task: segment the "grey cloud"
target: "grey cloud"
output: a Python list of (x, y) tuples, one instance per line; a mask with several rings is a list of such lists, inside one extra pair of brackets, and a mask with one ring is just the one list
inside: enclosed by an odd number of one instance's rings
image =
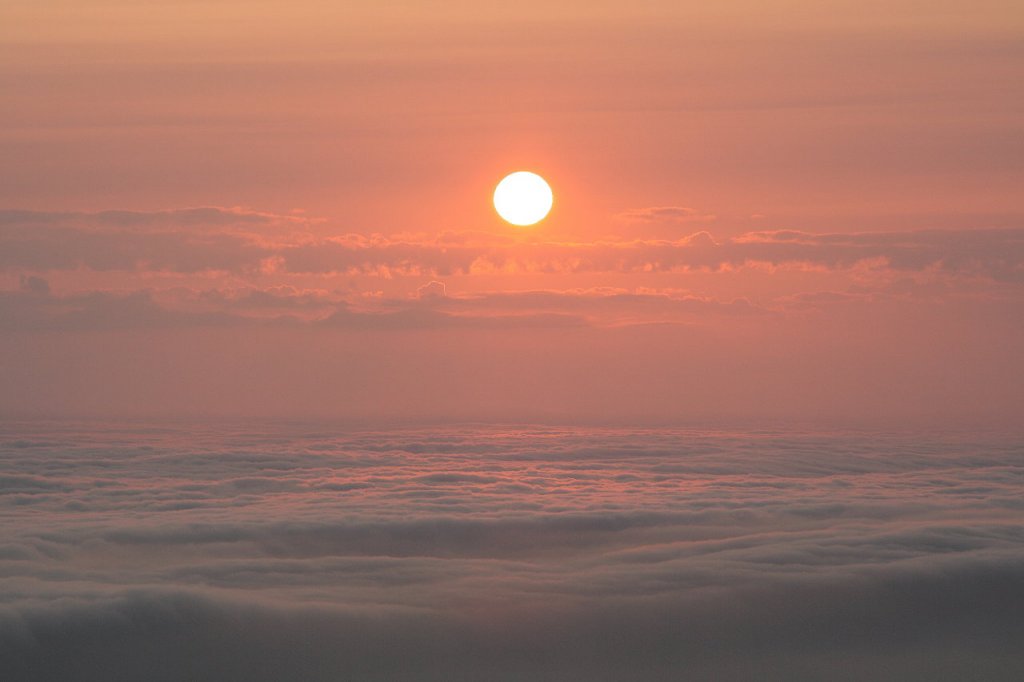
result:
[(449, 297), (433, 304), (443, 309), (455, 311), (521, 311), (526, 310), (563, 312), (597, 316), (612, 315), (614, 319), (639, 320), (689, 319), (689, 316), (726, 315), (748, 315), (768, 312), (763, 308), (755, 306), (744, 298), (726, 302), (692, 296), (653, 292), (643, 293), (609, 290), (535, 291), (494, 292), (462, 297)]
[(0, 662), (9, 680), (234, 679), (497, 680), (750, 679), (1015, 680), (1024, 672), (1019, 602), (1024, 598), (1024, 534), (1017, 505), (1024, 491), (1020, 439), (1015, 433), (911, 433), (460, 426), (366, 431), (318, 422), (163, 425), (9, 421), (0, 426), (0, 506), (8, 520), (0, 534)]
[(586, 321), (576, 315), (556, 313), (529, 313), (494, 315), (484, 314), (467, 315), (453, 314), (431, 308), (412, 306), (404, 302), (397, 305), (405, 309), (386, 312), (356, 312), (347, 308), (340, 308), (318, 324), (327, 328), (393, 330), (459, 328), (490, 329), (504, 329), (538, 327), (579, 327), (587, 325)]
[(629, 291), (613, 289), (539, 290), (440, 295), (440, 284), (434, 281), (411, 296), (369, 298), (319, 290), (303, 290), (291, 287), (192, 290), (184, 288), (117, 293), (100, 291), (52, 296), (39, 278), (23, 278), (20, 291), (0, 292), (0, 330), (19, 331), (234, 326), (310, 325), (328, 329), (369, 330), (555, 328), (657, 324), (691, 325), (716, 320), (754, 321), (775, 318), (789, 311), (822, 310), (850, 304), (877, 302), (884, 299), (894, 302), (905, 293), (901, 290), (865, 290), (846, 292), (815, 292), (780, 298), (771, 305), (756, 305), (745, 298), (724, 301), (671, 291)]
[(237, 271), (258, 266), (260, 261), (274, 253), (238, 235), (217, 233), (194, 235), (182, 231), (126, 232), (92, 231), (63, 226), (36, 228), (19, 224), (0, 228), (0, 269), (59, 270), (72, 270), (82, 267), (98, 271), (168, 271), (187, 273), (217, 270)]
[(52, 212), (5, 209), (0, 210), (0, 227), (13, 226), (72, 226), (82, 228), (138, 228), (161, 227), (165, 228), (202, 227), (214, 228), (237, 225), (248, 225), (294, 223), (306, 222), (300, 218), (238, 208), (208, 207), (198, 207), (153, 211), (108, 210), (95, 212), (73, 211), (56, 211)]
[[(753, 233), (718, 242), (705, 232), (683, 239), (579, 243), (511, 242), (484, 236), (471, 239), (416, 240), (352, 235), (331, 238), (308, 230), (302, 220), (279, 216), (211, 208), (148, 213), (46, 214), (7, 211), (0, 216), (0, 269), (40, 271), (85, 268), (101, 271), (160, 271), (191, 273), (208, 271), (257, 272), (268, 261), (283, 272), (320, 274), (335, 273), (391, 274), (441, 277), (509, 267), (536, 272), (667, 272), (690, 269), (714, 270), (751, 264), (800, 265), (844, 269), (870, 261), (901, 272), (937, 268), (952, 274), (987, 277), (997, 281), (1019, 282), (1024, 274), (1024, 229), (927, 230), (899, 232), (821, 234), (790, 232)], [(268, 240), (255, 228), (264, 224), (289, 227)]]
[(477, 267), (504, 268), (508, 266), (535, 272), (667, 272), (681, 270), (715, 270), (752, 264), (807, 265), (845, 270), (863, 262), (880, 261), (881, 266), (897, 270), (920, 271), (936, 266), (950, 273), (985, 276), (1000, 281), (1018, 281), (1024, 269), (1024, 231), (1017, 229), (993, 230), (925, 231), (895, 233), (805, 234), (782, 233), (778, 238), (772, 233), (756, 233), (718, 242), (705, 232), (680, 240), (644, 240), (571, 244), (537, 243), (498, 246), (476, 245), (447, 246), (396, 242), (363, 244), (336, 242), (304, 246), (281, 252), (290, 272), (373, 271), (381, 267), (397, 273), (446, 275), (471, 272)]
[(253, 242), (270, 227), (270, 235), (280, 235), (286, 231), (309, 226), (310, 220), (235, 208), (202, 207), (156, 211), (44, 212), (0, 209), (0, 269), (71, 270), (82, 267), (98, 271), (140, 271), (151, 270), (191, 273), (215, 270), (238, 271), (259, 266), (261, 260), (274, 253)]
[(461, 329), (488, 329), (546, 327), (579, 327), (588, 323), (575, 312), (512, 310), (505, 306), (489, 310), (485, 300), (474, 306), (464, 306), (460, 315), (430, 306), (439, 297), (428, 297), (422, 300), (396, 299), (386, 302), (382, 310), (361, 310), (336, 297), (286, 291), (252, 289), (228, 296), (216, 291), (189, 293), (175, 299), (175, 292), (165, 295), (170, 301), (160, 301), (154, 292), (144, 290), (126, 294), (99, 292), (61, 296), (40, 295), (34, 292), (0, 292), (0, 331), (59, 331), (101, 329), (152, 328), (240, 325), (252, 326), (314, 324), (323, 328), (359, 330)]
[(48, 281), (39, 277), (22, 275), (19, 279), (19, 287), (21, 291), (36, 294), (46, 295), (50, 293), (50, 287)]
[(661, 206), (657, 207), (649, 207), (629, 210), (619, 214), (619, 218), (627, 221), (650, 222), (710, 222), (715, 220), (716, 216), (712, 214), (702, 213), (692, 208), (673, 206)]
[(445, 283), (433, 280), (421, 286), (417, 290), (417, 294), (419, 298), (433, 299), (442, 298), (446, 295)]
[[(1024, 229), (979, 229), (966, 231), (927, 230), (912, 232), (889, 233), (813, 234), (796, 232), (752, 233), (743, 237), (741, 242), (750, 246), (752, 253), (763, 253), (768, 261), (790, 259), (818, 262), (835, 267), (848, 266), (860, 261), (884, 257), (889, 267), (899, 270), (921, 270), (931, 266), (937, 266), (947, 271), (988, 276), (1001, 281), (1019, 281), (1024, 275)], [(824, 259), (818, 254), (828, 254)]]
[(1014, 606), (1023, 596), (1020, 568), (981, 566), (931, 575), (784, 587), (715, 598), (590, 602), (533, 609), (494, 609), (479, 616), (407, 611), (381, 607), (377, 610), (264, 606), (202, 593), (138, 590), (90, 604), (70, 605), (60, 613), (37, 608), (20, 610), (18, 630), (7, 620), (0, 655), (12, 680), (76, 680), (165, 679), (223, 680), (336, 679), (389, 680), (647, 679), (748, 680), (878, 679), (883, 680), (1014, 680), (1024, 669), (1014, 650), (1024, 634)]
[(125, 294), (95, 292), (61, 297), (41, 295), (35, 292), (0, 292), (0, 331), (54, 331), (96, 329), (153, 328), (221, 324), (231, 321), (229, 317), (220, 314), (194, 313), (169, 310), (157, 303), (148, 290)]

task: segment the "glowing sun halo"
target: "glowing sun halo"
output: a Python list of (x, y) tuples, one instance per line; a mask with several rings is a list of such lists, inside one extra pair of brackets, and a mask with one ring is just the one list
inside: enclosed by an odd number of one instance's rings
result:
[(510, 174), (500, 181), (495, 190), (493, 200), (496, 211), (504, 220), (514, 225), (523, 226), (535, 224), (547, 216), (553, 204), (553, 193), (547, 182), (537, 174), (527, 171), (519, 171)]

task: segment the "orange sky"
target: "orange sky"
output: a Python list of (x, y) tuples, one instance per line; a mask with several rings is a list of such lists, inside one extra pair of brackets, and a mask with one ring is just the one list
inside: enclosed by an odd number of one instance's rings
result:
[[(7, 0), (0, 12), (0, 371), (5, 380), (0, 409), (29, 412), (326, 414), (339, 416), (621, 420), (732, 417), (1017, 419), (1023, 395), (1024, 230), (1020, 190), (1024, 177), (1024, 11), (1017, 2), (738, 2), (398, 3)], [(555, 190), (555, 210), (535, 228), (512, 229), (493, 214), (490, 191), (506, 172), (524, 168), (544, 174)]]

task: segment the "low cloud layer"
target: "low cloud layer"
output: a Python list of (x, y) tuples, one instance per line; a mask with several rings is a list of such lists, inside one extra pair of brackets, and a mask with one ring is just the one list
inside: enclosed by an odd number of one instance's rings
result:
[(1024, 670), (1019, 654), (1024, 636), (1017, 605), (1024, 596), (1024, 534), (1019, 440), (999, 435), (923, 437), (876, 433), (730, 432), (443, 428), (429, 430), (351, 431), (323, 424), (179, 428), (137, 423), (104, 427), (26, 423), (6, 425), (0, 439), (0, 502), (9, 521), (0, 537), (0, 661), (12, 680), (83, 679), (309, 680), (636, 679), (1018, 679)]

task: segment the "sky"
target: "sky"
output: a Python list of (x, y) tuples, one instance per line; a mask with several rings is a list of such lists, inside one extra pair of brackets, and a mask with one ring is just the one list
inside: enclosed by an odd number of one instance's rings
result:
[[(812, 421), (1014, 422), (1024, 395), (1022, 292), (1024, 273), (1022, 90), (1024, 13), (1016, 2), (564, 2), (247, 2), (8, 0), (0, 10), (0, 157), (0, 410), (18, 415), (169, 416), (193, 415), (594, 422), (808, 419)], [(555, 207), (546, 220), (525, 229), (502, 222), (491, 205), (492, 188), (509, 171), (541, 173), (554, 189)]]
[[(472, 0), (0, 0), (0, 670), (5, 682), (516, 681), (1018, 681), (1024, 678), (1024, 429), (1024, 5), (1018, 0)], [(504, 176), (523, 169), (543, 175), (554, 192), (552, 212), (534, 226), (514, 227), (496, 213), (491, 196)]]

